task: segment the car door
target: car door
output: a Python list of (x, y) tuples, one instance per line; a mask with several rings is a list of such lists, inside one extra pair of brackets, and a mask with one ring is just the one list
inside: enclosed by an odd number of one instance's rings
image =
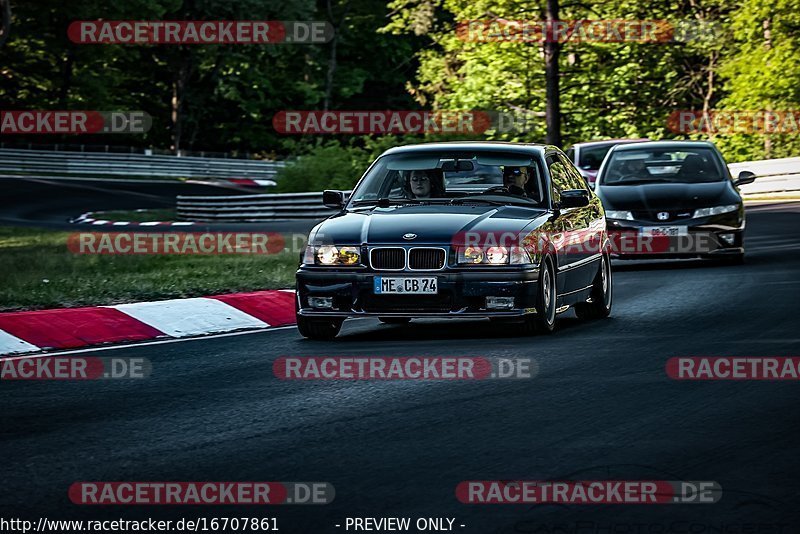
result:
[(558, 158), (563, 162), (567, 175), (567, 181), (570, 189), (582, 189), (587, 190), (591, 202), (587, 206), (569, 209), (568, 220), (571, 227), (570, 238), (566, 254), (570, 262), (570, 279), (575, 281), (574, 289), (581, 289), (592, 284), (598, 269), (600, 258), (600, 250), (604, 236), (605, 222), (600, 215), (599, 204), (599, 199), (588, 189), (582, 176), (576, 167), (562, 154), (558, 154)]
[[(558, 292), (563, 295), (576, 289), (576, 281), (569, 265), (575, 261), (570, 255), (574, 252), (569, 245), (569, 241), (573, 233), (574, 223), (577, 216), (573, 209), (560, 210), (557, 219), (552, 221), (553, 234), (549, 238), (554, 247), (557, 259), (558, 281)], [(551, 198), (554, 209), (561, 203), (561, 192), (573, 188), (570, 183), (570, 178), (566, 164), (556, 151), (546, 153), (545, 159), (550, 177)]]

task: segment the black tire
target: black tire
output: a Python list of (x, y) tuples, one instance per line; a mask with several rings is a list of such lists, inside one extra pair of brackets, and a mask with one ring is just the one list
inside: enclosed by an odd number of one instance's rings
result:
[(340, 331), (344, 320), (336, 318), (308, 318), (297, 314), (297, 326), (300, 333), (303, 337), (316, 340), (329, 340), (335, 338)]
[(591, 295), (592, 302), (582, 303), (575, 304), (574, 308), (577, 318), (584, 320), (590, 320), (608, 317), (611, 310), (613, 298), (613, 292), (612, 273), (609, 256), (603, 253), (597, 275), (594, 280)]
[(525, 319), (525, 329), (526, 333), (535, 334), (549, 334), (554, 331), (558, 296), (557, 291), (557, 282), (555, 270), (552, 261), (549, 257), (545, 257), (541, 265), (536, 303), (536, 314)]
[(411, 320), (410, 318), (398, 317), (378, 317), (379, 321), (386, 324), (391, 324), (395, 325), (404, 324), (408, 324)]

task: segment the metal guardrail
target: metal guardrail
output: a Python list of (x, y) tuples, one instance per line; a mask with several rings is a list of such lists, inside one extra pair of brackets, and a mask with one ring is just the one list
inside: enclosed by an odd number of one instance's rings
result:
[[(179, 219), (201, 222), (259, 222), (295, 219), (324, 219), (337, 211), (324, 207), (321, 202), (322, 192), (308, 193), (239, 195), (235, 196), (177, 196), (177, 211)], [(800, 158), (786, 158), (781, 160), (772, 160), (738, 163), (729, 166), (734, 177), (742, 170), (749, 170), (759, 176), (755, 183), (740, 187), (743, 194), (759, 194), (767, 192), (800, 190)]]
[(746, 170), (755, 173), (757, 177), (755, 182), (739, 187), (744, 196), (771, 193), (778, 193), (800, 191), (800, 158), (786, 158), (735, 163), (729, 165), (730, 173), (735, 177), (742, 171)]
[(162, 177), (200, 179), (227, 179), (236, 178), (259, 179), (274, 179), (278, 170), (285, 163), (276, 161), (245, 160), (118, 153), (93, 153), (36, 151), (12, 149), (0, 149), (0, 172), (13, 174), (55, 176), (70, 175), (88, 177)]
[(227, 196), (188, 196), (178, 195), (177, 200), (177, 214), (179, 219), (200, 222), (259, 222), (286, 219), (324, 219), (337, 211), (326, 207), (322, 203), (322, 193), (311, 193), (265, 194)]

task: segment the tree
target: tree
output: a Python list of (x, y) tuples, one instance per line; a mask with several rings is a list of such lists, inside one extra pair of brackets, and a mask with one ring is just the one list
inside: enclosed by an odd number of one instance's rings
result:
[(0, 0), (0, 48), (4, 45), (10, 32), (11, 24), (11, 11), (10, 0)]
[[(726, 85), (728, 93), (722, 100), (722, 109), (732, 111), (758, 111), (771, 110), (783, 112), (800, 109), (800, 0), (777, 0), (767, 3), (756, 0), (743, 0), (737, 10), (732, 14), (731, 29), (736, 37), (731, 54), (722, 62), (720, 73)], [(800, 125), (793, 127), (789, 126), (789, 133), (779, 134), (758, 133), (721, 136), (718, 142), (734, 159), (747, 160), (774, 157), (796, 156), (800, 148)]]

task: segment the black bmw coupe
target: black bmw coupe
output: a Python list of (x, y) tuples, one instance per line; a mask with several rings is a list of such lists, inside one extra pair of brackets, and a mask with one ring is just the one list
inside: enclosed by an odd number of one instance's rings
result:
[(340, 191), (324, 191), (323, 203), (339, 211), (313, 228), (297, 274), (297, 325), (302, 336), (317, 339), (335, 338), (346, 318), (373, 316), (386, 323), (406, 323), (420, 317), (474, 317), (517, 322), (523, 331), (549, 333), (554, 329), (556, 315), (572, 307), (580, 318), (608, 317), (612, 303), (612, 282), (605, 221), (601, 201), (587, 188), (579, 172), (559, 149), (545, 145), (485, 142), (458, 142), (413, 145), (389, 149), (374, 161), (349, 196)]

